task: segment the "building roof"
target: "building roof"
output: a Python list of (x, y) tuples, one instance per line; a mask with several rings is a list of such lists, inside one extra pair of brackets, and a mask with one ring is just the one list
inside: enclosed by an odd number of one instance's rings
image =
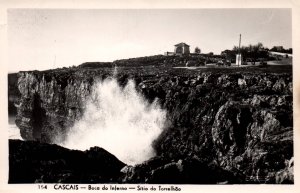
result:
[(183, 42), (179, 43), (175, 45), (176, 47), (181, 46), (189, 46), (189, 45)]

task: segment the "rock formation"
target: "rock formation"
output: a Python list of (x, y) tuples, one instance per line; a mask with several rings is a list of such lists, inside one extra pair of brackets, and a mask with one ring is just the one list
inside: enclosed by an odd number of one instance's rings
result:
[[(212, 69), (192, 70), (160, 67), (120, 68), (116, 78), (121, 85), (125, 85), (129, 78), (136, 82), (137, 88), (150, 102), (157, 98), (163, 108), (167, 110), (168, 125), (164, 132), (152, 143), (158, 156), (142, 164), (134, 166), (126, 166), (122, 171), (123, 177), (118, 178), (121, 182), (134, 183), (258, 183), (293, 183), (293, 164), (289, 161), (293, 159), (293, 122), (292, 73), (290, 68), (283, 70), (276, 66), (264, 69), (254, 67), (237, 69)], [(41, 72), (35, 71), (19, 73), (18, 86), (21, 95), (16, 122), (24, 139), (50, 143), (63, 141), (67, 131), (82, 114), (84, 110), (84, 103), (89, 95), (93, 85), (97, 80), (105, 79), (112, 74), (111, 68), (90, 68), (86, 67), (45, 71)], [(17, 153), (12, 150), (11, 156)], [(12, 170), (15, 165), (9, 165)], [(202, 172), (206, 175), (198, 174)]]
[(97, 183), (103, 183), (116, 182), (121, 173), (120, 170), (126, 165), (120, 161), (113, 155), (101, 148), (97, 147), (93, 147), (86, 151), (70, 150), (56, 145), (43, 143), (32, 141), (10, 140), (9, 143), (9, 183)]

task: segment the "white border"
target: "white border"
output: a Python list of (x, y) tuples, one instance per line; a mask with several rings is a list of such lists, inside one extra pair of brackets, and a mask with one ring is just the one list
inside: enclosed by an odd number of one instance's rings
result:
[[(44, 0), (0, 0), (0, 86), (0, 99), (1, 103), (0, 114), (1, 129), (0, 134), (0, 193), (27, 192), (41, 192), (36, 184), (24, 185), (7, 185), (8, 165), (8, 137), (7, 130), (8, 126), (7, 109), (7, 65), (7, 55), (6, 50), (7, 36), (6, 32), (7, 28), (6, 10), (10, 8), (51, 8), (55, 9), (59, 8), (80, 9), (137, 9), (141, 8), (152, 9), (160, 9), (164, 8), (176, 9), (189, 8), (193, 9), (200, 8), (292, 8), (292, 25), (293, 55), (293, 86), (294, 108), (294, 142), (295, 164), (295, 185), (180, 185), (182, 192), (241, 192), (245, 193), (250, 192), (270, 193), (285, 192), (300, 192), (299, 181), (299, 139), (300, 113), (299, 109), (300, 99), (300, 76), (296, 76), (300, 71), (299, 57), (300, 39), (300, 30), (299, 26), (300, 16), (300, 0), (266, 0), (262, 1), (256, 0), (245, 0), (241, 1), (235, 0), (172, 0), (122, 0), (118, 1), (114, 0), (104, 0), (100, 1), (92, 0), (62, 0), (58, 1)], [(51, 190), (43, 190), (43, 192), (59, 192), (56, 190)], [(79, 191), (82, 192), (92, 192), (90, 191)], [(144, 185), (149, 187), (150, 185)], [(130, 190), (129, 192), (134, 192)]]

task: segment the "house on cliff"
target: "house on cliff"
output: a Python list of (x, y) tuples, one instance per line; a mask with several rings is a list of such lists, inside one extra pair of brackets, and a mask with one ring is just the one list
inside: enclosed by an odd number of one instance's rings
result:
[(187, 44), (183, 42), (176, 44), (174, 49), (174, 52), (165, 52), (165, 55), (169, 56), (170, 55), (189, 55), (190, 53), (190, 46)]
[(190, 50), (189, 48), (190, 46), (185, 43), (181, 42), (183, 43), (176, 44), (175, 47), (174, 51), (176, 55), (177, 54), (183, 55), (186, 54), (186, 55), (190, 54)]

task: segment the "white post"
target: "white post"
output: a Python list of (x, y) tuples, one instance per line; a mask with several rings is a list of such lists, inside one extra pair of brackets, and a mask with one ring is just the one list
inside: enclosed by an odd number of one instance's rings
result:
[(241, 54), (237, 54), (236, 57), (236, 65), (239, 66), (241, 64), (242, 60), (242, 55)]

